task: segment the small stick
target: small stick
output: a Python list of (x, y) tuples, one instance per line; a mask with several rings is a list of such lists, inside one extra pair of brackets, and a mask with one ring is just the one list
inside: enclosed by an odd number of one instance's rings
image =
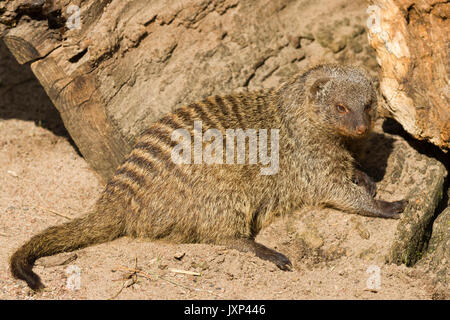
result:
[(169, 271), (176, 273), (185, 274), (189, 275), (200, 276), (201, 274), (197, 272), (188, 271), (175, 269), (169, 269)]
[[(188, 287), (168, 279), (162, 276), (157, 275), (155, 274), (154, 276), (172, 284), (176, 286), (178, 286), (191, 291), (192, 290), (201, 292), (205, 292), (209, 293), (218, 297), (221, 297), (221, 295), (217, 294), (214, 292), (209, 290), (194, 288)], [(140, 270), (132, 269), (123, 266), (119, 266), (114, 270), (119, 270), (137, 273), (148, 279), (153, 280), (152, 276), (151, 275)]]
[(47, 211), (61, 217), (65, 218), (69, 220), (72, 220), (73, 218), (62, 214), (50, 209), (39, 206), (35, 206), (38, 208), (42, 210)]
[(137, 271), (139, 270), (137, 266), (137, 256), (135, 256), (135, 268), (134, 270), (130, 269), (130, 271), (132, 271), (128, 276), (121, 280), (125, 280), (122, 284), (121, 288), (118, 291), (118, 292), (109, 298), (108, 299), (108, 300), (112, 300), (116, 298), (122, 292), (124, 288), (127, 288), (137, 283), (137, 275), (138, 277)]
[(362, 291), (366, 291), (374, 293), (378, 293), (378, 290), (374, 289), (367, 289), (367, 288)]
[(115, 293), (112, 297), (108, 298), (108, 300), (112, 300), (116, 298), (122, 292), (124, 288), (127, 288), (135, 284), (136, 282), (135, 278), (133, 275), (131, 278), (126, 280), (123, 282), (121, 287), (116, 294)]
[(121, 288), (119, 289), (117, 293), (116, 293), (112, 296), (107, 299), (108, 300), (112, 300), (116, 298), (118, 295), (119, 297), (119, 295), (125, 287), (126, 280), (124, 283), (123, 281)]
[(1, 233), (0, 231), (0, 236), (7, 237), (8, 237), (10, 236), (4, 233)]

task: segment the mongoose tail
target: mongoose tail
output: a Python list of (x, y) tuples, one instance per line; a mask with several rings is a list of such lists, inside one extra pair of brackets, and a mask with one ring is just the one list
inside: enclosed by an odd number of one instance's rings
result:
[[(39, 258), (56, 254), (63, 252), (69, 252), (95, 244), (107, 242), (114, 240), (122, 235), (122, 223), (112, 223), (108, 219), (100, 220), (98, 215), (89, 214), (58, 226), (53, 226), (48, 228), (41, 233), (33, 237), (13, 254), (10, 260), (10, 269), (14, 277), (25, 281), (31, 289), (38, 291), (45, 287), (37, 274), (32, 271), (34, 263)], [(104, 222), (108, 222), (107, 226)]]

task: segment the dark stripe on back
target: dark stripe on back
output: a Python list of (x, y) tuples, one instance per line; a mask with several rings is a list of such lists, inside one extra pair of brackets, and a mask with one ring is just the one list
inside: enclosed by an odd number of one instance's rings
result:
[(207, 106), (208, 106), (208, 110), (212, 111), (211, 114), (213, 115), (217, 118), (219, 126), (214, 127), (215, 129), (224, 128), (226, 129), (226, 125), (228, 122), (222, 111), (220, 106), (214, 102), (209, 100), (210, 99), (207, 99), (202, 102)]
[(171, 157), (170, 153), (168, 156), (167, 152), (155, 144), (148, 141), (141, 141), (136, 144), (135, 148), (143, 150), (150, 154), (155, 158), (158, 159), (167, 160), (171, 161)]
[(127, 177), (138, 184), (141, 188), (142, 187), (145, 185), (145, 177), (138, 173), (133, 171), (131, 168), (128, 168), (124, 166), (117, 171), (117, 174), (126, 176)]
[(235, 117), (236, 117), (237, 121), (239, 124), (239, 128), (245, 129), (244, 128), (243, 124), (244, 124), (242, 116), (240, 112), (240, 108), (239, 101), (236, 101), (235, 97), (231, 95), (225, 97), (226, 101), (227, 101), (231, 104), (232, 108), (232, 112)]
[[(165, 165), (167, 170), (184, 183), (189, 183), (189, 179), (172, 160), (171, 153), (166, 151), (158, 146), (149, 142), (142, 141), (136, 144), (135, 148), (147, 153), (153, 158), (159, 160), (164, 165)], [(154, 165), (149, 161), (151, 160), (134, 154), (135, 158), (136, 164), (147, 170), (145, 166), (149, 166), (153, 169), (156, 169)]]
[(256, 100), (257, 107), (257, 111), (259, 118), (262, 118), (264, 114), (264, 101), (261, 97), (257, 97)]
[(199, 120), (206, 123), (206, 127), (209, 128), (217, 128), (218, 126), (216, 122), (211, 119), (203, 109), (202, 106), (197, 103), (194, 103), (190, 105), (191, 109), (192, 110), (199, 116)]
[(150, 171), (154, 169), (154, 165), (147, 159), (141, 156), (134, 153), (132, 153), (128, 159), (125, 161), (132, 163), (145, 170), (146, 171)]
[(185, 107), (183, 107), (176, 110), (175, 110), (174, 114), (177, 115), (180, 120), (182, 120), (184, 125), (183, 128), (189, 128), (193, 127), (195, 119), (192, 119), (191, 114), (187, 111)]
[(169, 114), (159, 120), (158, 122), (162, 124), (166, 125), (173, 130), (183, 128), (183, 123), (179, 123), (172, 118), (174, 117), (170, 114)]
[(174, 132), (173, 131), (170, 127), (165, 128), (161, 128), (162, 124), (159, 125), (161, 126), (153, 126), (145, 131), (143, 135), (144, 136), (149, 136), (156, 139), (160, 141), (166, 145), (172, 148), (176, 146), (177, 142), (172, 140), (171, 137), (171, 133), (168, 132), (170, 131)]
[(225, 103), (221, 96), (215, 96), (215, 101), (216, 103), (220, 109), (223, 115), (227, 118), (229, 118), (230, 114), (228, 107)]
[(131, 186), (128, 184), (124, 182), (119, 180), (115, 177), (113, 177), (108, 183), (106, 186), (105, 191), (106, 193), (111, 194), (113, 193), (114, 189), (118, 189), (121, 191), (125, 191), (127, 192), (129, 196), (133, 197), (135, 194), (135, 193)]

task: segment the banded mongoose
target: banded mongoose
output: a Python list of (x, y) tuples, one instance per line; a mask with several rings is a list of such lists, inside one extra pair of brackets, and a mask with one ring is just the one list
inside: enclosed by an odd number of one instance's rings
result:
[[(373, 198), (374, 184), (368, 176), (355, 168), (355, 161), (347, 145), (365, 138), (372, 127), (377, 105), (376, 91), (367, 74), (359, 68), (324, 63), (292, 78), (277, 88), (222, 96), (213, 96), (177, 109), (151, 125), (137, 140), (134, 148), (107, 184), (99, 199), (89, 213), (64, 224), (50, 227), (32, 238), (15, 252), (10, 259), (10, 268), (14, 277), (25, 281), (31, 289), (38, 290), (44, 287), (38, 275), (32, 271), (34, 263), (38, 258), (110, 241), (122, 236), (163, 239), (179, 243), (207, 243), (227, 246), (241, 251), (254, 253), (257, 257), (274, 262), (281, 270), (289, 270), (293, 266), (286, 256), (255, 241), (256, 235), (277, 217), (290, 214), (304, 206), (330, 207), (351, 213), (374, 217), (398, 218), (408, 201), (387, 202)], [(185, 128), (193, 137), (195, 122), (202, 124), (202, 134), (212, 127), (225, 136), (227, 129), (278, 129), (278, 141), (272, 140), (266, 151), (270, 153), (278, 147), (278, 171), (274, 174), (261, 174), (264, 164), (244, 162), (233, 164), (225, 163), (178, 163), (173, 160), (172, 152), (179, 142), (172, 139), (174, 130)], [(250, 157), (250, 146), (245, 151), (246, 159)]]

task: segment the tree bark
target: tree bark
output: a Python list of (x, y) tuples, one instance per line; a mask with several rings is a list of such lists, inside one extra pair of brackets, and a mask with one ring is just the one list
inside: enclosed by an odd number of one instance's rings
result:
[(382, 72), (380, 87), (386, 102), (385, 105), (399, 123), (411, 134), (417, 139), (426, 140), (447, 151), (450, 146), (450, 95), (449, 84), (450, 66), (449, 46), (450, 24), (447, 20), (450, 16), (450, 1), (446, 0), (369, 0), (372, 6), (369, 10), (371, 16), (369, 32), (369, 41), (376, 50), (378, 61), (381, 66)]

